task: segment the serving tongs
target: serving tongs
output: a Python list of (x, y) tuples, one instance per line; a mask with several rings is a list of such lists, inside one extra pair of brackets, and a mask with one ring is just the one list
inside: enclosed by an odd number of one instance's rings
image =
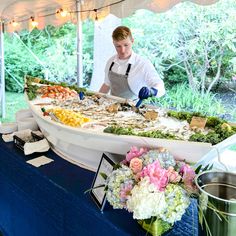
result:
[(47, 115), (45, 116), (49, 116), (52, 120), (57, 122), (63, 124), (52, 111), (47, 112), (45, 108), (43, 108), (45, 107), (41, 108), (42, 113), (43, 111), (44, 116)]
[(59, 123), (63, 124), (57, 117), (53, 112), (49, 112), (48, 114), (52, 120), (53, 120)]
[(142, 107), (132, 106), (131, 109), (133, 111), (136, 113), (141, 115), (145, 117), (144, 113), (145, 114), (146, 113), (139, 108), (143, 108), (143, 105)]

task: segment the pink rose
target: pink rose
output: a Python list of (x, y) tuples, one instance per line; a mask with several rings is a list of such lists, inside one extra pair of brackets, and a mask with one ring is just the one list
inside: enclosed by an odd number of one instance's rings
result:
[(176, 172), (172, 166), (170, 166), (167, 171), (167, 175), (168, 175), (169, 182), (174, 183), (176, 183), (180, 181), (181, 180), (181, 176), (177, 173), (179, 172)]
[(133, 158), (132, 160), (131, 158), (130, 165), (131, 166), (129, 166), (131, 170), (132, 170), (134, 174), (136, 174), (142, 170), (142, 160), (138, 158)]

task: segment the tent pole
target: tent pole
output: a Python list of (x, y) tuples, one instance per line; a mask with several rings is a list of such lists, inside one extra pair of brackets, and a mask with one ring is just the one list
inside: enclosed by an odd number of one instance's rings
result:
[(0, 52), (1, 70), (1, 75), (0, 73), (1, 81), (1, 85), (0, 92), (1, 98), (0, 96), (1, 102), (1, 114), (2, 118), (5, 118), (6, 116), (5, 97), (5, 74), (4, 67), (5, 69), (4, 62), (4, 42), (3, 44), (4, 38), (4, 24), (2, 21), (0, 24)]
[(81, 0), (77, 0), (76, 2), (77, 18), (77, 55), (77, 84), (79, 87), (83, 87), (83, 72), (82, 55), (82, 29), (81, 12), (80, 14), (81, 6)]

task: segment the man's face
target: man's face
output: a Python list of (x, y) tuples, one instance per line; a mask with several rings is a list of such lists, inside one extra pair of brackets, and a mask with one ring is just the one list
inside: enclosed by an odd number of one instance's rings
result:
[(126, 39), (119, 41), (113, 41), (113, 43), (117, 52), (119, 59), (127, 59), (131, 56), (132, 50), (133, 39), (132, 39), (129, 37), (126, 38)]

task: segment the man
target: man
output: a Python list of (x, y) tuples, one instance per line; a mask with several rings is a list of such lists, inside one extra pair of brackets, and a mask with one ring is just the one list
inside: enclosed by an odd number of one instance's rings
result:
[(138, 97), (142, 100), (152, 96), (162, 97), (165, 93), (165, 89), (163, 81), (161, 80), (154, 67), (150, 61), (138, 55), (132, 51), (132, 47), (134, 40), (132, 36), (131, 32), (129, 28), (124, 26), (119, 26), (114, 30), (112, 35), (113, 41), (117, 54), (111, 57), (108, 61), (105, 68), (105, 78), (104, 82), (99, 91), (99, 92), (104, 93), (110, 92), (112, 95), (130, 99), (134, 99)]

